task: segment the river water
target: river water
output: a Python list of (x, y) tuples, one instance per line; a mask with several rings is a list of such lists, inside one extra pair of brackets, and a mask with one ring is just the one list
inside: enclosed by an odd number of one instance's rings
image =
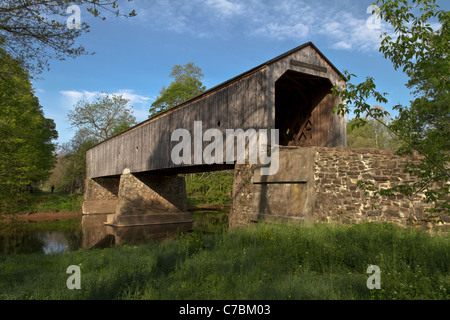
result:
[(70, 230), (57, 230), (45, 231), (23, 232), (8, 234), (0, 234), (0, 255), (37, 253), (52, 254), (58, 254), (75, 251), (79, 249), (100, 248), (105, 248), (117, 244), (125, 243), (132, 244), (139, 244), (151, 241), (156, 242), (161, 242), (175, 238), (178, 234), (203, 229), (202, 221), (195, 221), (194, 223), (184, 224), (156, 225), (133, 227), (126, 227), (116, 228), (104, 225), (108, 215), (86, 215), (82, 217), (80, 222), (81, 228)]
[(81, 231), (43, 231), (39, 232), (24, 232), (4, 235), (0, 235), (0, 254), (6, 255), (11, 254), (37, 253), (36, 252), (47, 254), (68, 252), (76, 250), (80, 248), (82, 233)]

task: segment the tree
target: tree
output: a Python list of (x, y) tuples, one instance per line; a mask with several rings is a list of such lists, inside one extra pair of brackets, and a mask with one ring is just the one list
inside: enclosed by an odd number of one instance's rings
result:
[(97, 144), (99, 140), (89, 134), (87, 130), (83, 129), (79, 129), (69, 143), (63, 144), (62, 149), (59, 155), (59, 161), (62, 168), (62, 173), (59, 181), (52, 182), (57, 185), (59, 189), (71, 193), (84, 191), (84, 181), (86, 177), (86, 151), (90, 148)]
[[(426, 202), (435, 204), (430, 213), (450, 212), (449, 192), (450, 134), (450, 115), (449, 108), (450, 96), (448, 84), (450, 73), (449, 49), (450, 43), (450, 12), (439, 9), (434, 0), (413, 0), (412, 5), (406, 0), (377, 0), (380, 11), (380, 17), (392, 26), (396, 34), (392, 36), (382, 33), (380, 50), (393, 64), (395, 70), (401, 68), (410, 79), (406, 85), (416, 96), (410, 106), (394, 105), (393, 110), (398, 110), (398, 115), (390, 124), (384, 124), (382, 119), (390, 113), (370, 106), (367, 102), (372, 97), (379, 103), (387, 104), (387, 94), (376, 91), (375, 80), (371, 77), (356, 85), (350, 81), (355, 75), (345, 72), (347, 87), (343, 90), (337, 87), (332, 88), (335, 95), (339, 95), (348, 105), (340, 104), (336, 109), (339, 114), (346, 114), (352, 108), (355, 115), (355, 126), (361, 126), (366, 123), (364, 116), (369, 117), (383, 126), (402, 141), (402, 145), (396, 152), (400, 155), (411, 155), (415, 152), (421, 155), (420, 163), (408, 163), (405, 168), (406, 172), (417, 178), (416, 183), (399, 185), (390, 189), (378, 190), (371, 182), (360, 183), (361, 186), (378, 194), (390, 196), (399, 193), (409, 196), (421, 192), (426, 196)], [(439, 21), (440, 27), (436, 32), (430, 27), (433, 19)]]
[(396, 149), (396, 145), (398, 145), (398, 143), (392, 136), (386, 128), (378, 122), (372, 119), (364, 119), (368, 122), (363, 126), (354, 126), (357, 120), (352, 119), (347, 122), (347, 148), (366, 148), (389, 149)]
[[(384, 125), (379, 122), (364, 116), (361, 120), (367, 122), (362, 126), (358, 126), (358, 119), (352, 119), (347, 122), (347, 148), (367, 148), (390, 149), (397, 149), (401, 144), (397, 138), (384, 126), (390, 122), (388, 118), (380, 119), (384, 124)], [(382, 109), (381, 105), (376, 107)]]
[(74, 110), (69, 111), (68, 118), (72, 126), (77, 128), (77, 132), (70, 142), (63, 145), (59, 159), (63, 168), (63, 173), (61, 179), (57, 184), (59, 189), (69, 192), (79, 192), (84, 190), (84, 181), (86, 177), (86, 151), (90, 148), (104, 140), (114, 136), (136, 124), (136, 119), (133, 115), (132, 109), (128, 100), (119, 95), (110, 95), (106, 93), (97, 94), (95, 101), (91, 102), (83, 100), (79, 101), (75, 106)]
[(132, 108), (129, 104), (129, 100), (125, 99), (120, 95), (108, 95), (107, 93), (97, 94), (95, 101), (91, 102), (83, 100), (79, 101), (75, 106), (73, 110), (68, 113), (68, 118), (72, 126), (83, 130), (85, 136), (89, 136), (96, 139), (100, 142), (113, 136), (123, 131), (136, 124), (136, 119), (133, 115)]
[(82, 45), (76, 45), (75, 40), (84, 33), (89, 31), (89, 27), (85, 22), (81, 23), (79, 28), (68, 29), (66, 21), (72, 14), (66, 10), (72, 5), (86, 5), (89, 13), (104, 20), (101, 11), (107, 11), (117, 15), (130, 17), (136, 15), (134, 10), (127, 14), (121, 14), (118, 9), (117, 0), (112, 1), (88, 0), (2, 0), (0, 4), (0, 48), (8, 52), (21, 63), (30, 72), (39, 73), (49, 65), (48, 60), (54, 58), (63, 60), (67, 57), (73, 58), (88, 53)]
[(204, 77), (201, 68), (190, 62), (184, 65), (174, 65), (170, 74), (168, 75), (175, 80), (167, 87), (163, 86), (155, 102), (152, 103), (149, 111), (150, 113), (149, 118), (157, 115), (184, 102), (189, 99), (196, 96), (205, 91), (206, 88), (201, 81)]
[(46, 179), (50, 174), (50, 170), (55, 162), (55, 147), (53, 140), (57, 138), (54, 121), (46, 118), (30, 84), (28, 73), (22, 69), (19, 62), (7, 53), (0, 49), (0, 68), (2, 72), (0, 79), (0, 211), (8, 212), (12, 206), (18, 207), (22, 198), (22, 191), (33, 182)]

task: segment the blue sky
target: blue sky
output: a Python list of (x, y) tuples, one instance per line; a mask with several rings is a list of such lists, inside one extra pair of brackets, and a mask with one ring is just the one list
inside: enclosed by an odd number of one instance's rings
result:
[(359, 0), (320, 0), (316, 1), (290, 0), (135, 0), (131, 2), (119, 0), (119, 8), (124, 12), (137, 11), (137, 17), (126, 18), (107, 15), (105, 21), (93, 18), (82, 6), (81, 19), (91, 25), (90, 32), (78, 38), (78, 42), (95, 54), (62, 61), (51, 61), (50, 70), (39, 75), (42, 79), (32, 81), (46, 116), (55, 120), (59, 134), (58, 144), (68, 142), (75, 132), (67, 121), (67, 114), (78, 100), (91, 99), (98, 93), (121, 94), (131, 101), (138, 122), (147, 120), (149, 107), (157, 96), (161, 87), (169, 85), (172, 79), (168, 77), (173, 65), (192, 62), (201, 67), (204, 74), (203, 84), (210, 88), (304, 43), (311, 40), (340, 71), (348, 70), (358, 76), (358, 80), (363, 80), (368, 76), (373, 76), (380, 91), (389, 93), (389, 105), (385, 106), (389, 112), (390, 107), (398, 103), (407, 104), (411, 98), (405, 84), (407, 79), (402, 72), (394, 70), (390, 62), (384, 59), (379, 52), (379, 34), (390, 29), (382, 22), (380, 29), (368, 28), (367, 21), (372, 15), (366, 11), (373, 1)]

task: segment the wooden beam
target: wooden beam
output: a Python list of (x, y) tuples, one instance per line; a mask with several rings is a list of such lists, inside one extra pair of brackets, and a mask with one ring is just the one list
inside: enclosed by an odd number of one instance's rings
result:
[(290, 64), (295, 66), (299, 66), (305, 68), (321, 72), (327, 73), (328, 69), (325, 67), (307, 63), (295, 60), (290, 60)]

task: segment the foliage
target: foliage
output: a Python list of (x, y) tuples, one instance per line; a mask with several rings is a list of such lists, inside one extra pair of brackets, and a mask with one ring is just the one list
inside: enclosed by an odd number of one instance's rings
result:
[(45, 117), (31, 84), (27, 72), (21, 68), (20, 63), (0, 48), (0, 162), (0, 212), (9, 212), (21, 204), (26, 196), (25, 191), (34, 182), (47, 179), (55, 162), (55, 147), (53, 140), (57, 138), (54, 121)]
[(82, 45), (76, 45), (76, 39), (81, 35), (89, 31), (89, 26), (83, 21), (78, 29), (69, 29), (66, 25), (66, 20), (71, 14), (66, 12), (70, 5), (87, 6), (87, 12), (104, 20), (107, 18), (100, 11), (108, 11), (114, 14), (129, 17), (137, 15), (134, 10), (127, 14), (120, 13), (118, 9), (117, 0), (111, 1), (87, 0), (29, 0), (25, 1), (5, 0), (0, 2), (0, 48), (6, 50), (22, 63), (25, 68), (32, 73), (39, 73), (49, 65), (48, 61), (54, 58), (63, 60), (67, 57), (74, 58), (88, 53)]
[[(363, 118), (361, 119), (366, 121), (365, 126), (358, 126), (358, 119), (350, 119), (347, 124), (347, 148), (367, 148), (390, 149), (395, 149), (400, 146), (400, 142), (386, 127), (386, 126), (372, 119)], [(389, 122), (383, 119), (382, 121), (386, 124)]]
[(225, 206), (230, 205), (233, 184), (234, 172), (233, 170), (228, 170), (224, 171), (220, 171), (191, 174), (186, 174), (186, 189), (188, 202), (193, 205), (208, 204), (220, 205)]
[[(388, 103), (387, 94), (376, 91), (375, 81), (371, 76), (357, 86), (351, 82), (354, 75), (346, 72), (347, 85), (344, 91), (337, 87), (333, 88), (333, 92), (341, 97), (348, 105), (341, 104), (337, 108), (338, 114), (346, 114), (352, 108), (355, 115), (354, 125), (361, 126), (366, 123), (365, 116), (370, 118), (381, 124), (403, 142), (396, 153), (400, 155), (411, 155), (418, 152), (421, 160), (419, 164), (408, 163), (404, 170), (418, 179), (413, 184), (403, 184), (384, 190), (378, 190), (373, 184), (367, 183), (361, 184), (378, 194), (390, 196), (399, 193), (409, 196), (421, 192), (426, 196), (426, 202), (435, 204), (433, 208), (428, 210), (433, 214), (441, 212), (449, 214), (450, 210), (449, 193), (450, 189), (448, 163), (450, 163), (450, 116), (449, 107), (450, 97), (448, 82), (450, 76), (449, 41), (450, 12), (439, 9), (434, 0), (414, 0), (411, 6), (407, 0), (386, 1), (388, 0), (378, 0), (381, 17), (393, 27), (395, 32), (393, 36), (383, 33), (380, 49), (384, 56), (392, 62), (395, 69), (401, 68), (409, 78), (407, 85), (416, 96), (409, 106), (395, 105), (392, 109), (398, 111), (398, 116), (387, 125), (381, 120), (390, 114), (385, 111), (370, 105), (366, 102), (371, 98), (382, 104)], [(431, 28), (431, 22), (437, 19), (440, 24), (439, 30), (435, 31)]]
[(59, 158), (60, 162), (63, 167), (63, 173), (60, 181), (56, 182), (59, 189), (68, 192), (83, 192), (86, 175), (86, 151), (90, 148), (104, 140), (114, 136), (136, 124), (136, 119), (133, 114), (132, 108), (129, 104), (129, 100), (125, 99), (120, 95), (110, 95), (106, 93), (97, 94), (95, 101), (91, 102), (83, 100), (78, 101), (73, 110), (69, 111), (68, 118), (72, 126), (78, 129), (74, 137), (70, 142), (63, 145)]
[(155, 102), (153, 102), (149, 110), (150, 113), (149, 118), (158, 115), (164, 111), (174, 107), (195, 96), (196, 96), (205, 91), (206, 87), (202, 85), (201, 81), (204, 77), (201, 68), (190, 62), (184, 65), (174, 65), (170, 74), (168, 76), (175, 79), (167, 88), (163, 86)]
[(75, 45), (75, 39), (88, 30), (89, 26), (83, 22), (79, 29), (70, 29), (61, 19), (66, 18), (71, 14), (66, 11), (70, 5), (86, 5), (89, 13), (104, 20), (101, 11), (108, 11), (121, 16), (135, 16), (134, 10), (127, 15), (121, 14), (117, 9), (117, 1), (79, 0), (72, 1), (64, 0), (36, 0), (18, 1), (6, 0), (0, 2), (0, 213), (18, 212), (27, 202), (29, 194), (24, 191), (31, 186), (34, 181), (45, 180), (49, 175), (49, 171), (55, 163), (55, 147), (52, 141), (57, 138), (54, 121), (50, 119), (45, 118), (30, 83), (30, 74), (40, 73), (48, 64), (49, 60), (55, 58), (63, 60), (67, 57), (75, 57), (87, 53), (82, 45)]
[[(218, 300), (307, 299), (382, 299), (387, 300), (424, 299), (449, 299), (450, 281), (449, 275), (450, 257), (448, 249), (448, 235), (430, 235), (422, 231), (402, 228), (386, 223), (364, 223), (356, 226), (338, 226), (317, 224), (311, 227), (296, 225), (259, 225), (254, 228), (238, 230), (229, 233), (206, 235), (196, 232), (158, 245), (152, 243), (138, 246), (122, 245), (107, 249), (91, 249), (56, 255), (31, 254), (0, 257), (0, 299), (117, 299), (188, 300), (197, 299)], [(79, 265), (81, 272), (81, 290), (68, 290), (65, 285), (68, 277), (66, 270), (69, 265)], [(381, 271), (381, 290), (369, 290), (366, 285), (369, 276), (366, 272), (368, 265), (378, 265)]]
[(83, 192), (86, 175), (86, 151), (90, 148), (104, 140), (112, 137), (131, 127), (136, 124), (136, 119), (133, 114), (132, 108), (129, 104), (129, 100), (125, 99), (120, 95), (110, 95), (106, 93), (97, 94), (96, 100), (92, 102), (81, 100), (75, 105), (74, 110), (69, 111), (68, 118), (71, 124), (78, 129), (74, 137), (70, 142), (63, 145), (59, 158), (60, 164), (63, 168), (63, 173), (59, 180), (56, 184), (60, 190), (68, 192)]
[(66, 192), (54, 192), (53, 194), (45, 191), (38, 191), (33, 192), (27, 199), (27, 201), (22, 208), (18, 208), (17, 207), (18, 211), (12, 213), (29, 213), (49, 211), (62, 212), (81, 212), (81, 209), (83, 197), (82, 195), (71, 194)]
[(58, 181), (56, 176), (52, 176), (50, 179), (52, 183), (58, 190), (72, 193), (77, 192), (81, 192), (84, 190), (84, 186), (86, 174), (86, 151), (97, 143), (99, 141), (86, 134), (85, 130), (79, 130), (69, 143), (63, 144), (62, 149), (58, 156), (58, 165), (62, 167), (62, 171)]
[(91, 102), (83, 100), (78, 101), (73, 110), (68, 113), (68, 118), (71, 125), (83, 131), (82, 135), (91, 139), (95, 139), (100, 142), (113, 136), (123, 131), (136, 124), (136, 119), (133, 115), (132, 107), (129, 104), (129, 100), (120, 95), (111, 95), (104, 93), (97, 95), (95, 101)]
[(38, 193), (32, 197), (34, 197), (34, 201), (29, 206), (28, 210), (34, 212), (54, 211), (61, 212), (81, 212), (81, 210), (83, 199), (81, 195), (72, 194), (61, 192), (56, 192), (52, 194), (46, 193)]

